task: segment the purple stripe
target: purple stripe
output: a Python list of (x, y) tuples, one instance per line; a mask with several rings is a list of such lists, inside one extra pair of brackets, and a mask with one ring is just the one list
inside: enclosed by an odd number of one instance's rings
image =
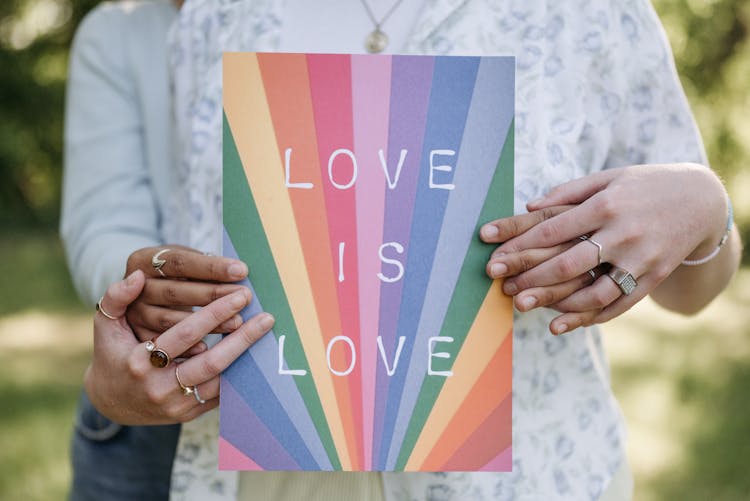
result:
[(265, 470), (300, 470), (299, 466), (276, 439), (270, 431), (249, 407), (243, 399), (226, 379), (221, 384), (222, 418), (220, 425), (220, 435), (244, 454), (252, 459)]
[[(434, 62), (435, 57), (394, 56), (392, 60), (391, 113), (389, 128), (388, 163), (392, 177), (402, 149), (408, 150), (397, 186), (386, 190), (386, 204), (382, 242), (398, 242), (404, 246), (404, 252), (400, 259), (403, 263), (408, 251), (408, 244), (420, 165), (420, 155), (422, 151)], [(396, 347), (395, 336), (397, 328), (403, 281), (383, 283), (381, 289), (379, 334), (382, 338), (387, 357), (391, 366)], [(377, 464), (380, 451), (384, 412), (387, 398), (389, 378), (380, 359), (377, 366), (373, 448), (373, 466)]]

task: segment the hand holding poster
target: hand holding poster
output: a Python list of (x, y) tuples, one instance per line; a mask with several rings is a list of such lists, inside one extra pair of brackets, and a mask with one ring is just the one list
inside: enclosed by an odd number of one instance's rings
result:
[(512, 214), (514, 59), (505, 57), (369, 56), (227, 53), (224, 57), (224, 254), (247, 261), (255, 299), (243, 314), (246, 318), (264, 310), (276, 316), (275, 328), (224, 372), (221, 384), (220, 468), (251, 470), (444, 471), (509, 471), (511, 463), (511, 394), (512, 304), (483, 270), (492, 248), (477, 240), (478, 228), (485, 222)]

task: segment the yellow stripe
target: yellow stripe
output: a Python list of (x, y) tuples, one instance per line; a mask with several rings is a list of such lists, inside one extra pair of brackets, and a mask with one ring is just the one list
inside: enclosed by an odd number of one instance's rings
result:
[(288, 190), (285, 185), (284, 170), (281, 161), (256, 54), (226, 53), (223, 60), (224, 84), (224, 109), (234, 137), (257, 208), (289, 302), (321, 401), (343, 469), (351, 470), (351, 463), (343, 431), (344, 429), (336, 398), (331, 374), (326, 364), (325, 347), (306, 266)]
[(421, 467), (455, 414), (462, 405), (465, 398), (503, 342), (512, 325), (512, 311), (511, 298), (502, 294), (500, 280), (495, 280), (489, 290), (467, 335), (466, 339), (452, 368), (453, 376), (448, 377), (433, 407), (406, 466), (405, 471), (417, 471)]

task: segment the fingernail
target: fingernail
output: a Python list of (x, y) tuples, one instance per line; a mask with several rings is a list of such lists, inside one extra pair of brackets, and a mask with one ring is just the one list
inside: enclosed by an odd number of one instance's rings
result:
[(234, 263), (229, 266), (228, 271), (229, 275), (233, 278), (244, 278), (247, 274), (247, 266), (243, 263)]
[(240, 291), (232, 293), (230, 297), (230, 303), (232, 307), (236, 308), (240, 308), (244, 307), (247, 303), (247, 298), (244, 292)]
[(508, 267), (503, 263), (493, 263), (490, 267), (490, 273), (493, 278), (499, 278), (505, 275), (508, 271)]
[(482, 228), (481, 233), (484, 238), (492, 238), (496, 237), (499, 233), (499, 229), (496, 226), (492, 225), (487, 225)]
[(559, 335), (564, 333), (568, 331), (568, 325), (564, 323), (560, 324), (559, 324), (556, 329), (556, 335)]
[(529, 310), (535, 307), (537, 303), (537, 298), (533, 296), (529, 296), (527, 297), (526, 297), (521, 300), (521, 304), (524, 308), (524, 310)]
[(263, 331), (267, 331), (271, 329), (275, 322), (274, 318), (271, 314), (267, 313), (263, 313), (259, 321), (259, 325)]
[(515, 283), (506, 281), (503, 286), (503, 288), (504, 292), (508, 295), (514, 295), (518, 292), (518, 288), (516, 284)]
[(530, 206), (533, 206), (538, 205), (544, 201), (544, 197), (533, 200), (527, 204)]
[(138, 272), (138, 270), (137, 270), (133, 272), (127, 277), (125, 282), (128, 287), (135, 285), (136, 281), (136, 276)]

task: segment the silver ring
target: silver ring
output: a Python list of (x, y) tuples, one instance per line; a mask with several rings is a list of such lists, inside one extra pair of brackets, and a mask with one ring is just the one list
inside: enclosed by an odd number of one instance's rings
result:
[(634, 291), (637, 286), (637, 282), (631, 273), (621, 268), (613, 266), (607, 274), (619, 287), (624, 295), (630, 295)]
[(166, 277), (165, 273), (162, 271), (162, 267), (168, 262), (164, 259), (160, 259), (161, 255), (171, 250), (172, 249), (166, 248), (162, 249), (153, 255), (151, 260), (151, 264), (155, 271), (157, 271), (162, 277)]
[(113, 320), (119, 320), (120, 317), (117, 317), (110, 314), (103, 308), (101, 302), (102, 304), (103, 297), (101, 297), (97, 302), (95, 307), (97, 311), (101, 313), (107, 318)]
[(584, 235), (583, 235), (578, 238), (582, 241), (588, 242), (596, 246), (597, 247), (598, 255), (598, 261), (597, 265), (601, 265), (603, 261), (602, 255), (603, 249), (602, 245), (589, 237), (590, 236)]
[(205, 402), (207, 401), (200, 397), (197, 386), (193, 386), (192, 388), (194, 397), (198, 402), (200, 405), (207, 403)]
[(179, 364), (175, 365), (175, 376), (178, 383), (178, 384), (182, 390), (182, 391), (185, 396), (189, 396), (195, 392), (195, 387), (193, 387), (185, 386), (182, 382), (179, 375)]

